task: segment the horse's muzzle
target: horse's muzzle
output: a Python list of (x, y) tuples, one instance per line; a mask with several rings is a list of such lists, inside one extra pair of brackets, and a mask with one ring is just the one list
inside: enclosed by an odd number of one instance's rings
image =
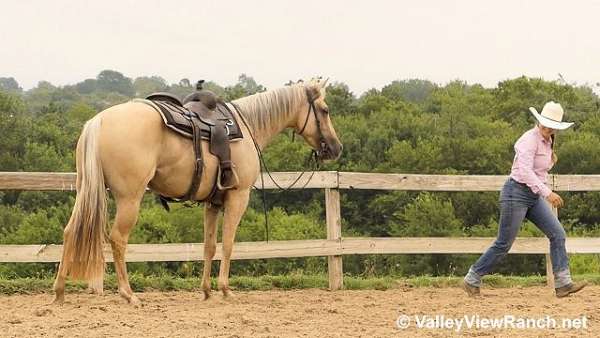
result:
[(340, 156), (343, 148), (342, 144), (336, 142), (335, 144), (331, 145), (329, 143), (322, 141), (320, 145), (320, 149), (317, 152), (317, 156), (319, 160), (324, 161), (332, 161), (337, 160)]

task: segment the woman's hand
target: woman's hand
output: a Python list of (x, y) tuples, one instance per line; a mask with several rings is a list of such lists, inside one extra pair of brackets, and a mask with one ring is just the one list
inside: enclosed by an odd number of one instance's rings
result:
[(557, 193), (553, 192), (551, 192), (551, 193), (547, 198), (547, 199), (552, 206), (556, 208), (559, 208), (563, 206), (564, 205), (564, 201), (563, 200)]

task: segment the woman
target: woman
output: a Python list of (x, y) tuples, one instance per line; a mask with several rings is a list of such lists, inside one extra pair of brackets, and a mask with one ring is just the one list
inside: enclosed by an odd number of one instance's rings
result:
[(555, 281), (555, 291), (557, 297), (564, 297), (581, 290), (587, 283), (573, 283), (570, 274), (568, 258), (565, 247), (565, 231), (545, 199), (553, 206), (558, 208), (564, 204), (561, 197), (546, 186), (547, 174), (556, 161), (556, 157), (553, 151), (554, 134), (556, 130), (562, 130), (571, 127), (574, 123), (562, 122), (564, 111), (560, 104), (550, 101), (544, 105), (541, 115), (531, 106), (530, 110), (538, 122), (534, 128), (524, 133), (515, 144), (515, 155), (510, 176), (504, 185), (500, 197), (500, 215), (498, 237), (492, 246), (472, 265), (463, 282), (463, 288), (469, 296), (479, 295), (482, 276), (488, 274), (493, 268), (508, 252), (517, 235), (520, 226), (525, 218), (533, 222), (550, 240), (550, 253)]

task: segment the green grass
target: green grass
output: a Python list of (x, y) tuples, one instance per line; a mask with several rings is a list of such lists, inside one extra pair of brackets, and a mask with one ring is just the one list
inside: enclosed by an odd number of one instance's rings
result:
[[(246, 291), (255, 290), (270, 290), (279, 289), (283, 290), (315, 288), (327, 289), (328, 285), (327, 275), (311, 275), (293, 274), (291, 275), (265, 276), (256, 277), (234, 276), (230, 277), (230, 284), (233, 289)], [(379, 290), (384, 290), (402, 287), (433, 287), (437, 288), (456, 287), (463, 277), (433, 277), (429, 276), (407, 277), (371, 277), (367, 278), (344, 276), (344, 288), (350, 290), (372, 289)], [(162, 276), (145, 276), (138, 274), (130, 274), (130, 283), (135, 292), (154, 291), (198, 291), (201, 283), (200, 278), (183, 278), (166, 275)], [(0, 294), (24, 294), (52, 292), (53, 278), (19, 278), (17, 279), (0, 279)], [(492, 275), (484, 277), (485, 286), (502, 288), (540, 286), (545, 285), (545, 276), (511, 276)], [(78, 281), (67, 281), (67, 292), (80, 291), (86, 290), (86, 283)], [(587, 280), (594, 285), (600, 285), (600, 275), (576, 275), (575, 280)], [(108, 274), (105, 280), (105, 290), (116, 291), (116, 278), (114, 274)], [(212, 288), (216, 289), (216, 279), (212, 279)]]

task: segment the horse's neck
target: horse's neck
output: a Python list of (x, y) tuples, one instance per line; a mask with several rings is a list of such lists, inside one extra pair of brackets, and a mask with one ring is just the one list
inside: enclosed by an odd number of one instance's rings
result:
[(261, 150), (270, 144), (275, 137), (281, 133), (286, 129), (293, 126), (290, 120), (285, 122), (279, 123), (275, 125), (271, 125), (271, 127), (267, 129), (261, 129), (253, 132), (257, 142)]
[[(278, 115), (273, 115), (269, 116), (269, 108), (257, 109), (256, 105), (252, 106), (255, 109), (248, 109), (241, 112), (248, 121), (250, 131), (261, 150), (265, 148), (276, 136), (289, 127), (294, 127), (298, 118), (298, 113), (303, 110), (302, 100), (297, 100), (296, 104), (291, 104), (291, 101), (286, 104), (286, 109), (282, 110)], [(236, 102), (242, 106), (247, 108), (251, 106), (245, 100), (250, 100), (253, 98), (243, 98)], [(257, 121), (269, 121), (269, 123), (260, 123)]]

